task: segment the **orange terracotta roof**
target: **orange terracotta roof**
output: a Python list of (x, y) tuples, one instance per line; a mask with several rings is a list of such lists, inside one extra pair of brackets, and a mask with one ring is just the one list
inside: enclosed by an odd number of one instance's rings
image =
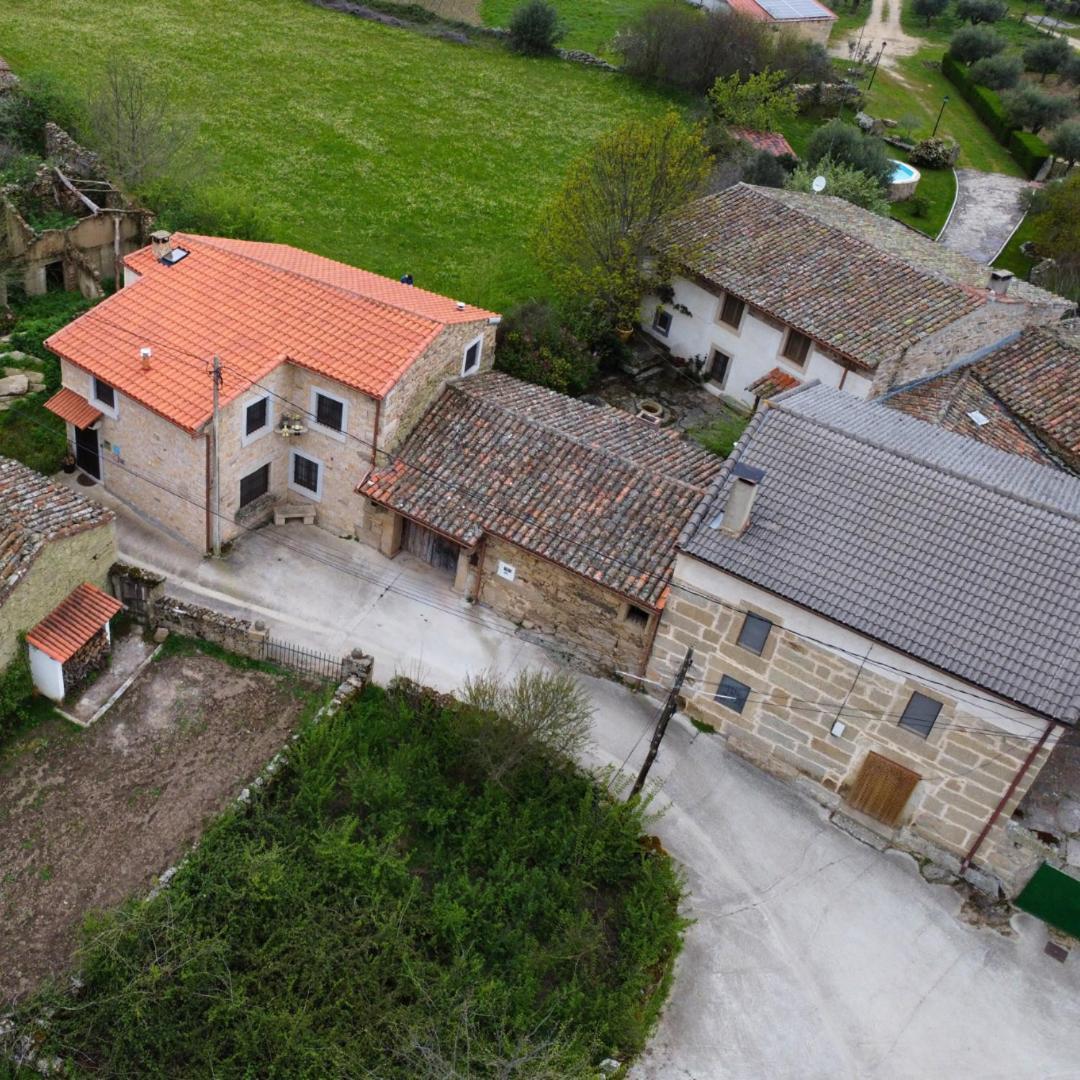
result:
[(768, 399), (802, 384), (800, 380), (777, 366), (744, 388), (756, 397)]
[(797, 157), (790, 144), (782, 133), (756, 130), (745, 128), (731, 128), (730, 132), (732, 136), (751, 145), (758, 150), (765, 151), (774, 156), (786, 156)]
[(120, 602), (90, 583), (82, 583), (69, 596), (27, 634), (27, 642), (58, 662), (63, 663), (69, 660), (124, 607)]
[(71, 423), (77, 428), (88, 428), (102, 417), (102, 413), (74, 391), (65, 387), (60, 390), (45, 403), (45, 407), (66, 421)]
[[(207, 369), (214, 355), (220, 356), (224, 369), (223, 403), (240, 394), (286, 359), (376, 398), (383, 398), (447, 324), (486, 321), (494, 314), (286, 246), (175, 234), (172, 243), (189, 254), (169, 266), (156, 261), (147, 247), (126, 258), (126, 266), (142, 276), (50, 337), (46, 343), (56, 354), (116, 387), (120, 392), (192, 433), (210, 418), (213, 386)], [(149, 370), (142, 369), (140, 348), (153, 350)]]

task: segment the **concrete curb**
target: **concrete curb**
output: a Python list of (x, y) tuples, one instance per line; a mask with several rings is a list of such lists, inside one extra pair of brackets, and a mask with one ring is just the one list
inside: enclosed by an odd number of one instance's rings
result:
[(994, 264), (1019, 230), (1028, 217), (1028, 213), (1025, 213), (990, 261), (990, 265)]
[(935, 242), (940, 242), (954, 215), (959, 198), (960, 190), (960, 183), (954, 166), (951, 170), (954, 178), (954, 198), (945, 222), (934, 239)]

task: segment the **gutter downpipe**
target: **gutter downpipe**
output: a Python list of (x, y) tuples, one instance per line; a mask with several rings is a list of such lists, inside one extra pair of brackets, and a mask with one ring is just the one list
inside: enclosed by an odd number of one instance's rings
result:
[(373, 435), (371, 457), (371, 464), (373, 468), (377, 465), (378, 444), (380, 431), (381, 405), (381, 398), (375, 398), (375, 412), (373, 428)]
[(213, 470), (212, 461), (210, 432), (205, 430), (204, 434), (205, 454), (205, 513), (206, 551), (211, 552), (213, 545), (212, 492), (212, 474)]
[(1008, 789), (998, 804), (960, 865), (960, 876), (964, 874), (971, 865), (974, 857), (1009, 800), (1023, 779), (1038, 753), (1043, 747), (1057, 722), (1051, 720), (1035, 745), (1029, 753), (1012, 780)]

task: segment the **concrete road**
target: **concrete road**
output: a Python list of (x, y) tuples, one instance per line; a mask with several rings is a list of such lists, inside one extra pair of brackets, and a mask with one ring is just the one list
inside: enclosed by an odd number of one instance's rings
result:
[[(831, 825), (820, 808), (727, 752), (718, 737), (697, 731), (676, 716), (655, 767), (657, 835), (686, 869), (690, 928), (669, 1007), (634, 1077), (662, 1080), (900, 1080), (1080, 1078), (1080, 949), (1062, 965), (1042, 953), (1047, 930), (1033, 918), (1016, 916), (1012, 938), (970, 926), (959, 918), (960, 899), (948, 886), (926, 884), (908, 856), (879, 854)], [(375, 655), (378, 680), (403, 670), (445, 690), (456, 687), (465, 673), (493, 665), (507, 673), (524, 664), (551, 664), (552, 658), (491, 612), (473, 609), (451, 593), (446, 578), (404, 555), (391, 562), (356, 542), (337, 539), (316, 528), (292, 525), (250, 536), (222, 563), (194, 555), (121, 510), (119, 537), (124, 558), (166, 572), (173, 594), (266, 621), (275, 635), (337, 654), (358, 645)], [(588, 679), (597, 710), (592, 762), (636, 771), (645, 753), (654, 705), (613, 683)]]
[(1021, 192), (1036, 185), (1023, 179), (969, 169), (956, 169), (958, 191), (955, 208), (937, 241), (945, 247), (970, 257), (987, 265), (995, 259), (1024, 217), (1025, 211), (1021, 203)]

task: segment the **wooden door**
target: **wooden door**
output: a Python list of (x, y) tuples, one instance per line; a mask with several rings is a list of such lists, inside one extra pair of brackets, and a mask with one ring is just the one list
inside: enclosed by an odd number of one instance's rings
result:
[(847, 797), (847, 801), (852, 808), (890, 826), (896, 824), (920, 778), (917, 773), (874, 752), (869, 752)]
[(96, 479), (101, 480), (101, 466), (99, 452), (98, 432), (92, 429), (85, 429), (75, 428), (76, 462), (79, 468)]
[(433, 531), (410, 521), (406, 520), (403, 527), (402, 545), (405, 550), (437, 568), (451, 573), (456, 573), (459, 547)]

